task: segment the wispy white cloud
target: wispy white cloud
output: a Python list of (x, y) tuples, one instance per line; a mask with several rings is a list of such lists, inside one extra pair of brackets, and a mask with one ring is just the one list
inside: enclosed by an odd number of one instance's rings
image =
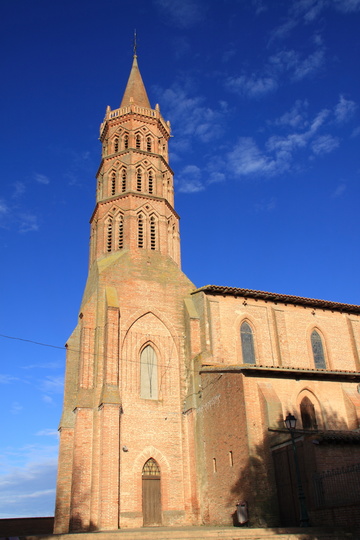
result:
[(200, 1), (188, 0), (154, 0), (155, 7), (157, 7), (161, 14), (165, 16), (167, 22), (181, 28), (188, 29), (199, 23), (203, 18), (206, 5), (202, 5)]
[(275, 77), (267, 76), (255, 75), (254, 73), (250, 75), (241, 75), (237, 77), (229, 77), (226, 82), (226, 87), (230, 90), (240, 94), (241, 95), (251, 97), (260, 97), (276, 90), (278, 86), (278, 82)]
[(62, 376), (53, 376), (49, 375), (44, 378), (44, 379), (40, 381), (40, 387), (43, 392), (47, 394), (53, 394), (62, 393), (63, 391), (63, 387), (64, 381)]
[(335, 122), (341, 123), (345, 122), (351, 119), (356, 111), (358, 107), (354, 101), (347, 99), (342, 95), (340, 95), (338, 104), (336, 105), (334, 110), (335, 118)]
[(334, 198), (337, 198), (342, 196), (346, 190), (346, 186), (345, 182), (341, 182), (336, 188), (332, 194), (333, 199)]
[(29, 213), (19, 213), (17, 218), (19, 231), (20, 233), (24, 233), (31, 232), (39, 230), (38, 218), (36, 215)]
[(299, 61), (296, 66), (292, 75), (292, 79), (295, 81), (299, 81), (319, 71), (324, 62), (324, 49), (319, 49), (314, 52), (304, 59)]
[(0, 384), (9, 384), (15, 381), (16, 381), (20, 380), (18, 378), (11, 375), (5, 374), (0, 374)]
[(50, 179), (46, 175), (38, 173), (35, 173), (34, 177), (35, 181), (41, 184), (42, 184), (46, 185), (50, 183)]
[(188, 165), (180, 171), (177, 178), (178, 184), (178, 191), (184, 193), (195, 193), (206, 189), (201, 180), (201, 171), (199, 167), (195, 165)]
[(54, 437), (58, 438), (59, 432), (58, 434), (58, 430), (51, 428), (47, 428), (37, 432), (35, 435), (38, 436), (47, 436)]
[(300, 129), (306, 126), (307, 122), (307, 115), (308, 103), (307, 101), (297, 100), (292, 108), (279, 117), (273, 121), (273, 125), (282, 126)]
[(340, 142), (338, 137), (335, 137), (329, 134), (325, 134), (327, 135), (322, 135), (316, 138), (312, 143), (311, 147), (313, 152), (317, 155), (321, 155), (329, 153), (339, 146)]
[(13, 185), (14, 187), (14, 191), (12, 195), (13, 198), (18, 198), (22, 196), (26, 191), (26, 188), (24, 183), (20, 181), (16, 181)]
[(19, 402), (15, 401), (11, 404), (10, 412), (15, 415), (20, 413), (24, 408)]

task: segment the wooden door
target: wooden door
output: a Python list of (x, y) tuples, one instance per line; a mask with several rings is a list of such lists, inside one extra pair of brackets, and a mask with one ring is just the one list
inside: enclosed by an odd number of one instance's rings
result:
[(161, 484), (160, 469), (156, 461), (151, 457), (144, 465), (142, 473), (142, 498), (143, 520), (143, 526), (158, 526), (162, 524), (161, 513)]

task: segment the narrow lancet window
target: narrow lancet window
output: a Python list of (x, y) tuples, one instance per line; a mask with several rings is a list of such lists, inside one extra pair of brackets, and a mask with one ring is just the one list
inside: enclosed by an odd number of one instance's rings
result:
[(143, 216), (140, 214), (138, 217), (138, 246), (139, 248), (143, 248), (144, 246), (144, 225)]
[(119, 149), (119, 139), (117, 138), (115, 138), (114, 143), (114, 152), (117, 153)]
[(127, 134), (125, 134), (124, 139), (124, 149), (128, 149), (129, 143), (129, 138)]
[(114, 171), (111, 176), (111, 194), (112, 196), (115, 195), (116, 191), (116, 175)]
[(242, 355), (244, 364), (255, 364), (255, 358), (254, 339), (253, 332), (249, 324), (245, 321), (241, 326), (241, 337)]
[(125, 192), (126, 190), (126, 171), (124, 168), (122, 171), (122, 192)]
[(147, 137), (146, 141), (147, 143), (147, 151), (150, 152), (151, 152), (152, 148), (151, 139), (151, 137)]
[(110, 217), (107, 224), (107, 233), (106, 246), (107, 252), (111, 252), (112, 248), (112, 243), (113, 227), (112, 220)]
[(152, 171), (149, 171), (148, 176), (148, 190), (149, 194), (153, 194), (153, 175)]
[(151, 250), (155, 250), (156, 248), (156, 224), (155, 217), (153, 216), (151, 216), (150, 221), (150, 246)]
[(136, 135), (136, 148), (139, 149), (141, 148), (141, 139), (140, 135)]
[(124, 244), (124, 225), (123, 216), (121, 215), (119, 216), (118, 229), (118, 249), (122, 249)]
[(313, 353), (315, 368), (320, 369), (326, 369), (326, 365), (323, 345), (321, 337), (319, 333), (315, 330), (314, 330), (311, 335), (311, 344)]
[(142, 172), (140, 168), (138, 169), (137, 170), (137, 191), (141, 192), (142, 190)]
[(141, 398), (148, 399), (158, 399), (158, 372), (157, 357), (154, 349), (148, 344), (141, 353), (140, 360), (140, 392)]

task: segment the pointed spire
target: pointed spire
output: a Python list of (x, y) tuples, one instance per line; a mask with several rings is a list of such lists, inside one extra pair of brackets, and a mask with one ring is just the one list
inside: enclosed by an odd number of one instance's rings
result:
[(121, 102), (120, 107), (124, 107), (129, 105), (131, 103), (142, 107), (151, 108), (151, 107), (144, 84), (138, 67), (136, 51), (136, 35), (135, 33), (134, 49), (134, 53), (133, 62), (130, 74), (124, 94)]

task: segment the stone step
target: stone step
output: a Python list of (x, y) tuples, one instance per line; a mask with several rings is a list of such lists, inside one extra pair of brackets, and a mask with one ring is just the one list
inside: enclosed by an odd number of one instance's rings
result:
[(228, 527), (200, 527), (184, 527), (174, 528), (160, 527), (132, 529), (124, 529), (113, 531), (90, 532), (78, 533), (72, 533), (57, 535), (22, 536), (20, 540), (206, 540), (276, 540), (319, 540), (360, 540), (360, 533), (355, 533), (322, 529), (318, 528), (284, 528), (260, 529)]

